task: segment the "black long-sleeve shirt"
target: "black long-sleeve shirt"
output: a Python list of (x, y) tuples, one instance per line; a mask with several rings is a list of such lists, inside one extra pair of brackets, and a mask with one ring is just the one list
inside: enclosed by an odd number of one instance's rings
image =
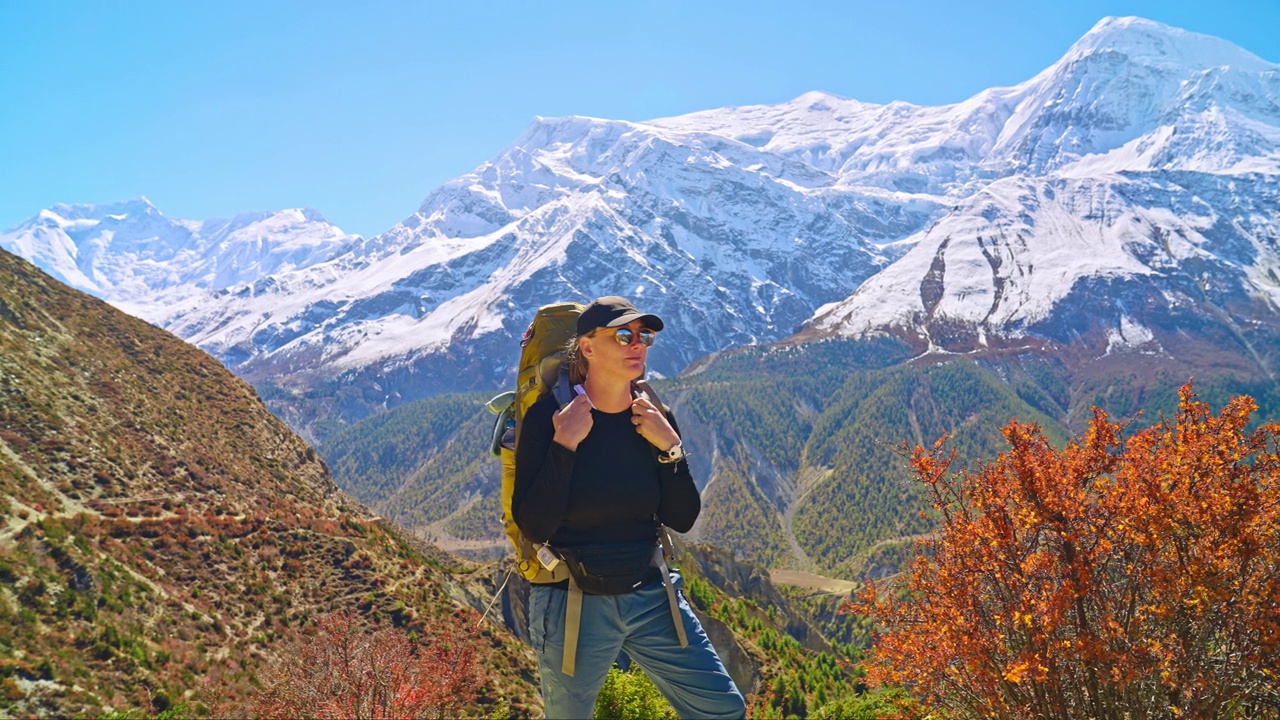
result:
[[(523, 421), (516, 451), (516, 472), (512, 503), (513, 517), (527, 539), (537, 543), (549, 543), (554, 547), (580, 548), (613, 543), (630, 543), (655, 538), (655, 515), (662, 524), (682, 533), (691, 529), (701, 509), (700, 498), (685, 460), (670, 464), (658, 463), (653, 447), (634, 428), (631, 409), (615, 414), (592, 409), (593, 428), (573, 452), (555, 442), (552, 417), (559, 409), (554, 397), (548, 394), (531, 406)], [(666, 413), (667, 419), (679, 433), (672, 414)]]

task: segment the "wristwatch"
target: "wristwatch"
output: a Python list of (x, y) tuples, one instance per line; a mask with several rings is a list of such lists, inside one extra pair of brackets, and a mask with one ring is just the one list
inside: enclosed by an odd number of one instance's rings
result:
[(667, 450), (658, 452), (658, 461), (662, 463), (675, 463), (685, 458), (686, 454), (681, 443), (678, 442)]

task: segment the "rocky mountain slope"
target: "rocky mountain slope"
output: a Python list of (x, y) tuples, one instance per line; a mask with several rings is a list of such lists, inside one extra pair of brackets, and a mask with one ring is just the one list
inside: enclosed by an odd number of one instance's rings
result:
[(430, 194), (415, 216), (331, 263), (267, 279), (203, 312), (184, 315), (166, 326), (223, 359), (250, 381), (272, 380), (297, 389), (341, 375), (344, 384), (369, 387), (375, 400), (392, 403), (441, 391), (492, 387), (509, 375), (514, 341), (522, 334), (532, 309), (551, 299), (623, 292), (666, 315), (674, 342), (653, 356), (653, 371), (672, 375), (700, 356), (732, 345), (769, 341), (791, 334), (819, 305), (844, 297), (898, 252), (865, 239), (900, 237), (922, 227), (935, 205), (872, 189), (865, 192), (837, 187), (835, 177), (715, 135), (668, 131), (641, 124), (574, 118), (538, 121), (501, 156)]
[[(493, 589), (468, 566), (389, 525), (339, 491), (316, 454), (263, 406), (252, 388), (193, 346), (82, 293), (68, 289), (8, 252), (0, 251), (0, 598), (0, 715), (98, 715), (113, 709), (151, 712), (178, 704), (244, 701), (259, 670), (277, 660), (287, 638), (325, 612), (347, 609), (370, 623), (394, 624), (426, 634), (460, 609), (483, 606)], [(487, 671), (487, 702), (508, 698), (516, 708), (536, 709), (532, 653), (503, 628), (486, 623), (474, 637)]]
[(858, 337), (889, 332), (913, 340), (922, 351), (963, 353), (994, 349), (1055, 347), (1066, 354), (1096, 358), (1122, 352), (1152, 353), (1187, 359), (1193, 366), (1211, 363), (1270, 377), (1276, 370), (1280, 320), (1280, 231), (1272, 208), (1280, 207), (1280, 175), (1224, 176), (1214, 174), (1162, 172), (1120, 175), (1102, 179), (1055, 178), (1011, 178), (991, 184), (917, 237), (913, 249), (846, 300), (824, 307), (810, 325), (814, 334)]

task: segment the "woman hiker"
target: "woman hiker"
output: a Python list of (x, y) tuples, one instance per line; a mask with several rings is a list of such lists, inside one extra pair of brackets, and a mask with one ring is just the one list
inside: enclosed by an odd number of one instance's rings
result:
[[(673, 416), (635, 385), (645, 372), (647, 353), (664, 324), (657, 315), (642, 313), (623, 297), (610, 296), (591, 301), (576, 322), (577, 337), (569, 345), (570, 377), (578, 395), (561, 409), (550, 393), (534, 403), (526, 413), (517, 448), (512, 514), (525, 537), (548, 548), (569, 565), (573, 578), (556, 584), (532, 585), (529, 603), (530, 635), (539, 657), (544, 710), (548, 718), (588, 718), (614, 660), (622, 649), (643, 668), (681, 718), (744, 718), (745, 702), (683, 595), (669, 592), (668, 583), (679, 589), (683, 581), (674, 570), (665, 579), (658, 535), (662, 525), (683, 533), (692, 528), (701, 508)], [(566, 648), (566, 609), (577, 612), (577, 630), (575, 647)]]

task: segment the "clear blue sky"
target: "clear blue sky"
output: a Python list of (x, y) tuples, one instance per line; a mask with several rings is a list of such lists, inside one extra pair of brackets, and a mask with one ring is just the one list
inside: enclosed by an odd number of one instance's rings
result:
[(1280, 62), (1280, 0), (1007, 0), (711, 2), (642, 1), (410, 2), (125, 0), (114, 2), (0, 0), (0, 229), (13, 226), (55, 202), (109, 202), (145, 194), (168, 216), (202, 220), (252, 210), (312, 207), (349, 232), (377, 235), (413, 212), (431, 189), (487, 160), (516, 139), (533, 117), (576, 114), (636, 121), (731, 105), (783, 102), (813, 89), (871, 102), (952, 103), (985, 88), (1020, 83), (1056, 60), (1099, 19), (1108, 15), (1135, 15), (1227, 39), (1272, 62)]

